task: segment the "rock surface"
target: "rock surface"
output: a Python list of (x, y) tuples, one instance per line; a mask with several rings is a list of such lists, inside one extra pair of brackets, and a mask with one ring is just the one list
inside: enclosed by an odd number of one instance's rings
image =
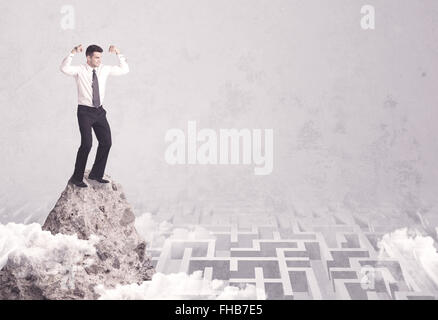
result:
[(9, 259), (6, 264), (0, 272), (0, 299), (97, 299), (98, 295), (94, 292), (94, 286), (101, 284), (108, 288), (112, 288), (117, 284), (141, 283), (152, 278), (155, 271), (152, 265), (150, 257), (146, 253), (146, 243), (138, 234), (134, 226), (135, 216), (120, 185), (112, 180), (110, 176), (105, 175), (105, 179), (110, 180), (110, 183), (102, 184), (86, 178), (88, 174), (88, 169), (85, 174), (84, 181), (88, 184), (88, 188), (80, 188), (68, 183), (52, 210), (47, 217), (42, 229), (49, 231), (53, 234), (77, 235), (79, 239), (87, 240), (94, 245), (95, 252), (86, 254), (73, 265), (66, 265), (69, 261), (63, 262), (68, 274), (47, 272), (48, 267), (43, 264), (30, 263), (28, 259)]

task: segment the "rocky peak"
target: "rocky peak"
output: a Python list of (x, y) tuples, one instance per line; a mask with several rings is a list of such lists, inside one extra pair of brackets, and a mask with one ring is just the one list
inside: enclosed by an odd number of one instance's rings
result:
[[(140, 283), (150, 279), (155, 272), (150, 258), (146, 253), (146, 243), (139, 235), (134, 226), (135, 216), (131, 207), (128, 202), (120, 184), (117, 183), (105, 174), (105, 178), (111, 183), (103, 184), (84, 178), (89, 188), (80, 188), (68, 183), (46, 220), (41, 229), (49, 231), (53, 234), (75, 235), (80, 239), (92, 242), (96, 250), (94, 254), (87, 254), (77, 263), (69, 267), (70, 274), (53, 274), (48, 275), (44, 273), (44, 265), (26, 263), (27, 259), (21, 259), (22, 265), (8, 261), (0, 273), (0, 298), (13, 299), (94, 299), (98, 297), (94, 290), (95, 285), (102, 284), (106, 287), (111, 288), (118, 284)], [(64, 284), (66, 275), (69, 279), (68, 286), (59, 286), (60, 282)], [(86, 170), (85, 177), (89, 176)]]

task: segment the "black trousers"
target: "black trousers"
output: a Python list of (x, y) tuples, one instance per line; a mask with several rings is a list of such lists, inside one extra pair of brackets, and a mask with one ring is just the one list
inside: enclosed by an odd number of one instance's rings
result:
[(81, 137), (81, 144), (77, 152), (74, 174), (73, 175), (76, 180), (82, 181), (89, 153), (92, 146), (92, 128), (99, 142), (95, 160), (89, 175), (99, 178), (103, 178), (109, 152), (112, 144), (110, 127), (106, 117), (106, 110), (101, 106), (98, 108), (81, 105), (78, 105), (77, 114), (78, 121)]

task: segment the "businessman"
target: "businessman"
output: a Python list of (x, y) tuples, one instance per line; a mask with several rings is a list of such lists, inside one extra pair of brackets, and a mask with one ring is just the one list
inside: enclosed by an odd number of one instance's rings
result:
[(88, 46), (85, 53), (86, 57), (86, 63), (76, 66), (71, 65), (73, 57), (76, 53), (83, 51), (82, 45), (77, 45), (71, 52), (61, 63), (60, 70), (65, 74), (75, 77), (78, 91), (78, 102), (77, 115), (81, 139), (81, 143), (77, 153), (74, 172), (68, 182), (80, 187), (87, 187), (83, 180), (87, 159), (92, 146), (92, 128), (99, 142), (95, 160), (92, 168), (87, 179), (95, 180), (101, 183), (108, 183), (109, 181), (103, 178), (109, 152), (112, 144), (110, 127), (106, 117), (106, 111), (102, 105), (104, 97), (107, 78), (111, 75), (122, 75), (128, 73), (129, 69), (126, 58), (120, 53), (119, 49), (112, 45), (109, 48), (109, 52), (117, 54), (119, 61), (119, 65), (110, 66), (101, 64), (102, 48), (96, 45), (92, 45)]

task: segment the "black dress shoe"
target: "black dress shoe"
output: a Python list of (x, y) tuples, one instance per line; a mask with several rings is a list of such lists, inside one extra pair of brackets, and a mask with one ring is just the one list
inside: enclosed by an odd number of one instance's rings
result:
[(88, 176), (88, 179), (98, 181), (100, 183), (108, 183), (111, 182), (107, 180), (102, 178), (98, 178), (93, 176)]
[(71, 183), (77, 186), (78, 187), (84, 188), (89, 186), (82, 181), (79, 181), (72, 177), (69, 179), (69, 183)]

